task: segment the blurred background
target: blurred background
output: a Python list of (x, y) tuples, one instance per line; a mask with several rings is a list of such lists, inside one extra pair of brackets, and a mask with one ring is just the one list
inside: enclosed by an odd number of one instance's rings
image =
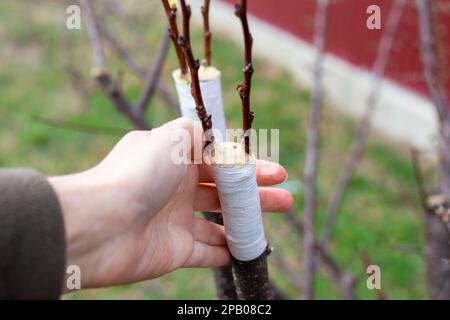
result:
[[(373, 127), (362, 159), (346, 190), (328, 250), (341, 271), (355, 278), (355, 297), (359, 299), (425, 299), (430, 297), (427, 288), (424, 227), (425, 216), (419, 200), (410, 151), (415, 148), (428, 154), (436, 146), (438, 126), (434, 109), (428, 97), (422, 73), (415, 9), (407, 5), (404, 9), (386, 69), (377, 109), (373, 116)], [(0, 167), (32, 167), (48, 175), (58, 175), (85, 170), (100, 161), (124, 133), (133, 129), (133, 125), (119, 112), (111, 100), (91, 78), (91, 69), (94, 64), (86, 26), (82, 24), (81, 30), (70, 30), (66, 27), (67, 7), (77, 1), (44, 0), (40, 1), (19, 0), (0, 2)], [(307, 138), (306, 130), (311, 99), (312, 73), (315, 54), (313, 46), (315, 0), (290, 1), (250, 0), (251, 26), (255, 40), (255, 71), (253, 91), (254, 128), (280, 128), (280, 163), (288, 169), (289, 181), (283, 186), (295, 194), (294, 215), (301, 220), (304, 201), (303, 170)], [(328, 202), (351, 146), (357, 122), (365, 110), (373, 79), (370, 74), (393, 0), (365, 1), (336, 0), (330, 2), (324, 68), (324, 87), (323, 120), (320, 127), (321, 140), (318, 187), (317, 234), (321, 232)], [(99, 22), (113, 39), (102, 33), (108, 69), (127, 99), (133, 103), (139, 100), (146, 72), (156, 60), (161, 40), (166, 30), (166, 17), (160, 1), (128, 0), (93, 0), (94, 10)], [(213, 0), (211, 6), (211, 24), (213, 35), (213, 64), (221, 70), (226, 115), (229, 128), (240, 128), (241, 118), (240, 100), (234, 88), (242, 79), (243, 54), (239, 21), (233, 16), (232, 1)], [(215, 291), (211, 270), (206, 269), (178, 270), (156, 280), (126, 286), (77, 292), (67, 295), (65, 299), (214, 299)], [(300, 297), (303, 274), (301, 237), (283, 215), (266, 215), (264, 219), (269, 241), (276, 250), (269, 259), (272, 281), (290, 298)], [(176, 94), (170, 73), (178, 66), (174, 50), (170, 47), (164, 63), (157, 92), (149, 103), (145, 119), (153, 128), (177, 117)], [(344, 295), (336, 283), (338, 273), (326, 264), (319, 264), (315, 284), (317, 299), (339, 299)], [(200, 57), (203, 47), (201, 18), (197, 0), (193, 2), (193, 48)], [(368, 263), (380, 266), (382, 273), (382, 290), (369, 290), (366, 285)], [(368, 7), (376, 3), (381, 9), (381, 30), (367, 29)], [(442, 1), (442, 42), (448, 44), (450, 20), (446, 14), (446, 1)], [(133, 56), (134, 69), (115, 46), (114, 40)], [(431, 155), (425, 164), (432, 172), (436, 162)]]

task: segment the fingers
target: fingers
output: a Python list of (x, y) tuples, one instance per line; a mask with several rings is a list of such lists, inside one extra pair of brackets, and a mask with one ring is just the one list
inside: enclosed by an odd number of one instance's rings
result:
[(226, 238), (225, 233), (223, 227), (212, 222), (197, 217), (194, 226), (193, 234), (194, 236), (194, 240), (202, 242), (209, 245), (216, 246), (226, 246)]
[[(292, 196), (287, 190), (268, 187), (266, 188), (259, 188), (259, 192), (262, 212), (284, 212), (291, 208), (293, 204), (293, 200)], [(213, 185), (199, 185), (198, 191), (194, 203), (195, 210), (201, 211), (221, 212), (220, 203), (216, 187)]]
[(230, 262), (230, 255), (227, 247), (223, 246), (212, 246), (201, 242), (195, 241), (193, 251), (191, 255), (182, 267), (218, 267), (226, 265)]
[[(256, 165), (256, 173), (257, 181), (258, 185), (262, 186), (266, 186), (278, 184), (283, 182), (287, 179), (287, 174), (285, 170), (281, 165), (271, 162), (263, 160), (257, 160)], [(199, 179), (200, 183), (214, 183), (211, 167), (205, 164), (200, 166), (199, 175)]]

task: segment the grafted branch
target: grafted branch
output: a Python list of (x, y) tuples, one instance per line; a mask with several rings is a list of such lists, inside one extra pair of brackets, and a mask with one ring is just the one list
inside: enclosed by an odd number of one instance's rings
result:
[(171, 7), (168, 0), (161, 0), (164, 7), (166, 14), (168, 20), (169, 28), (168, 27), (170, 37), (174, 46), (179, 64), (180, 69), (182, 74), (186, 74), (188, 70), (185, 58), (182, 50), (180, 46), (178, 41), (179, 37), (179, 33), (177, 24), (176, 20), (177, 16), (177, 9), (175, 4)]
[(190, 5), (186, 4), (186, 0), (180, 0), (180, 3), (182, 14), (183, 37), (185, 38), (187, 43), (191, 44), (190, 33), (190, 26), (191, 10)]
[(245, 149), (248, 154), (250, 154), (250, 131), (254, 117), (254, 114), (251, 110), (250, 98), (251, 94), (251, 83), (254, 70), (252, 59), (252, 54), (253, 38), (250, 32), (248, 23), (247, 12), (247, 0), (241, 0), (240, 4), (235, 4), (235, 15), (240, 19), (242, 26), (244, 38), (244, 67), (243, 71), (244, 75), (244, 79), (243, 83), (237, 86), (237, 90), (241, 99), (242, 105), (242, 125), (244, 133), (244, 137)]
[(210, 8), (210, 0), (204, 0), (204, 3), (201, 9), (202, 14), (203, 18), (204, 40), (204, 64), (207, 68), (208, 67), (212, 65), (212, 60), (211, 53), (212, 51), (211, 46), (211, 42), (212, 34), (210, 30), (209, 14)]
[(214, 138), (212, 130), (212, 122), (211, 115), (208, 115), (206, 108), (205, 108), (201, 90), (198, 72), (200, 65), (199, 60), (194, 58), (191, 46), (189, 34), (189, 26), (191, 13), (190, 12), (190, 8), (186, 4), (184, 0), (180, 2), (183, 14), (183, 23), (185, 32), (187, 31), (188, 37), (180, 36), (178, 42), (184, 54), (191, 76), (191, 89), (192, 95), (196, 104), (196, 108), (197, 114), (201, 122), (203, 130), (207, 135), (206, 140), (205, 149), (210, 144), (214, 142)]

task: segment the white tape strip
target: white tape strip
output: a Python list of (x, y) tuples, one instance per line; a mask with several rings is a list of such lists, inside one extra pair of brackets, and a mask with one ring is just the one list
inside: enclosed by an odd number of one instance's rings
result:
[[(220, 165), (230, 161), (234, 162), (238, 158), (243, 158), (235, 155), (240, 152), (244, 153), (241, 145), (234, 143), (223, 143), (216, 145), (215, 149), (216, 153), (213, 159), (213, 171), (221, 205), (228, 245), (233, 257), (241, 261), (249, 261), (258, 257), (263, 253), (267, 246), (267, 242), (265, 237), (260, 205), (260, 201), (256, 177), (255, 162), (252, 161), (242, 165)], [(246, 162), (241, 159), (238, 163)]]
[[(212, 77), (202, 76), (202, 70), (199, 71), (200, 83), (205, 107), (208, 113), (212, 115), (213, 128), (215, 133), (217, 142), (221, 142), (226, 141), (226, 122), (224, 112), (224, 106), (222, 97), (221, 80), (220, 72), (216, 69)], [(180, 76), (180, 70), (175, 70), (172, 75), (175, 83), (180, 105), (180, 109), (183, 117), (186, 117), (199, 122), (195, 106), (196, 108), (195, 102), (192, 96), (190, 83)]]

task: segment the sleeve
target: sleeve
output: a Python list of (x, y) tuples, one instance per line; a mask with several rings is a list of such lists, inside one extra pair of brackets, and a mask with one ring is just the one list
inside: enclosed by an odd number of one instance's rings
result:
[(0, 170), (0, 299), (58, 299), (62, 291), (65, 272), (66, 255), (65, 251), (65, 232), (62, 211), (56, 194), (45, 178), (37, 172), (27, 169), (19, 169), (15, 170)]

